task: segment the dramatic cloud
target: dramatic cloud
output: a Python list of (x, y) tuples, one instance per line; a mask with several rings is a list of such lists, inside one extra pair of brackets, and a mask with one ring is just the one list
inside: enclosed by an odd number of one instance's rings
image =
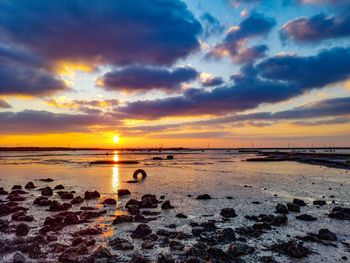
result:
[(249, 40), (257, 37), (261, 37), (268, 34), (273, 27), (275, 26), (276, 22), (273, 18), (268, 18), (261, 14), (253, 13), (248, 17), (241, 22), (239, 26), (232, 27), (228, 32), (225, 37), (223, 41), (214, 47), (207, 55), (208, 58), (217, 58), (229, 56), (234, 62), (239, 63), (250, 63), (259, 58), (264, 57), (266, 52), (269, 48), (265, 45), (260, 45), (249, 47), (247, 45)]
[(1, 126), (0, 133), (7, 134), (17, 134), (40, 133), (53, 133), (76, 132), (86, 132), (90, 131), (89, 127), (100, 125), (117, 125), (120, 123), (113, 118), (107, 116), (82, 114), (60, 114), (44, 111), (25, 110), (20, 112), (0, 112), (0, 120)]
[(0, 31), (2, 36), (52, 60), (75, 61), (85, 61), (99, 63), (123, 65), (134, 63), (157, 64), (168, 65), (198, 49), (199, 43), (197, 37), (201, 32), (201, 26), (181, 0), (140, 0), (136, 1), (112, 0), (89, 0), (87, 4), (86, 0), (62, 0), (58, 1), (44, 0), (13, 0), (11, 1), (0, 1)]
[(221, 85), (225, 82), (224, 81), (222, 77), (215, 77), (211, 76), (209, 77), (203, 78), (201, 81), (201, 85), (204, 87), (212, 87)]
[(309, 18), (299, 18), (291, 21), (284, 25), (280, 32), (282, 40), (290, 40), (301, 43), (306, 42), (318, 42), (321, 40), (344, 37), (350, 37), (350, 13), (346, 16), (338, 15), (332, 16), (328, 16), (324, 14), (319, 14)]
[(98, 80), (98, 85), (108, 90), (132, 92), (148, 91), (154, 89), (159, 89), (168, 92), (173, 92), (177, 91), (181, 84), (196, 79), (198, 73), (193, 67), (178, 67), (171, 71), (166, 69), (141, 66), (133, 66), (118, 70), (113, 71), (106, 73), (103, 77)]
[(67, 89), (67, 87), (64, 82), (46, 68), (50, 66), (45, 60), (31, 53), (28, 50), (9, 46), (0, 43), (0, 95), (15, 95), (19, 94), (24, 95), (45, 95), (60, 91)]
[(5, 109), (12, 108), (12, 106), (5, 100), (0, 98), (0, 109)]
[(219, 20), (211, 15), (212, 14), (205, 12), (200, 18), (203, 28), (203, 34), (205, 38), (209, 37), (213, 35), (219, 34), (223, 32), (224, 28), (221, 24)]
[(333, 49), (321, 50), (319, 54), (314, 56), (303, 57), (295, 55), (282, 55), (269, 58), (257, 65), (257, 69), (264, 78), (298, 84), (301, 89), (315, 87), (322, 87), (329, 84), (347, 80), (350, 76), (350, 67), (344, 66), (350, 64), (350, 48), (331, 48)]
[(273, 103), (283, 101), (301, 95), (307, 91), (316, 88), (321, 88), (327, 85), (346, 80), (350, 77), (350, 68), (344, 66), (350, 64), (350, 49), (340, 48), (332, 48), (334, 49), (323, 50), (317, 55), (314, 56), (302, 57), (294, 55), (287, 55), (271, 57), (258, 64), (256, 68), (252, 66), (247, 66), (243, 67), (240, 73), (232, 76), (234, 84), (217, 87), (210, 91), (199, 89), (189, 89), (181, 96), (155, 100), (141, 101), (130, 103), (126, 106), (119, 109), (122, 112), (136, 118), (152, 119), (166, 116), (189, 115), (202, 115), (207, 114), (218, 115), (231, 112), (238, 112), (254, 108), (264, 103)]

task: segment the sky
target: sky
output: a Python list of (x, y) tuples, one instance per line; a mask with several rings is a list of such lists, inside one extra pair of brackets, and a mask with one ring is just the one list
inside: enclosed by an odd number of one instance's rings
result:
[(350, 146), (350, 0), (344, 0), (99, 0), (0, 0), (0, 146), (115, 147), (114, 136), (121, 138), (117, 146), (122, 148), (161, 147), (273, 147)]

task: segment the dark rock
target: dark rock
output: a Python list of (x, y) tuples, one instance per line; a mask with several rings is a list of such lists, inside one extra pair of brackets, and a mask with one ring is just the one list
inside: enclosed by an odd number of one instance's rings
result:
[(174, 159), (174, 156), (172, 155), (167, 155), (167, 159), (170, 160)]
[(311, 254), (311, 251), (306, 247), (304, 247), (302, 243), (292, 240), (291, 240), (287, 242), (281, 242), (283, 243), (276, 244), (270, 247), (271, 250), (287, 255), (294, 258), (303, 258)]
[(64, 218), (64, 224), (67, 225), (79, 224), (80, 222), (78, 215), (73, 213), (71, 213), (67, 214)]
[(34, 182), (29, 182), (25, 185), (25, 189), (31, 189), (35, 188), (35, 187), (33, 183)]
[(46, 197), (42, 196), (37, 198), (36, 198), (33, 203), (40, 206), (49, 206), (51, 204), (51, 200), (50, 200)]
[(133, 221), (133, 217), (128, 215), (118, 215), (113, 221), (112, 223), (113, 225), (118, 224), (129, 222), (132, 222)]
[(252, 204), (261, 204), (261, 202), (257, 201), (253, 201)]
[(110, 258), (112, 255), (110, 251), (108, 249), (101, 245), (102, 246), (100, 246), (93, 252), (93, 256), (97, 258)]
[(102, 233), (103, 232), (99, 229), (95, 228), (90, 227), (92, 228), (88, 228), (81, 230), (78, 231), (74, 234), (78, 236), (80, 235), (82, 236), (91, 235), (98, 235)]
[(254, 252), (255, 249), (252, 247), (243, 242), (239, 241), (235, 241), (234, 243), (230, 245), (227, 251), (229, 254), (235, 257), (237, 257), (250, 254)]
[(134, 205), (129, 205), (127, 209), (130, 214), (134, 215), (139, 214), (140, 210), (138, 206)]
[(39, 179), (39, 181), (46, 182), (53, 182), (54, 180), (50, 178), (45, 178), (47, 179)]
[(306, 214), (302, 214), (298, 216), (296, 216), (296, 219), (304, 221), (315, 221), (318, 219), (310, 215)]
[(287, 207), (290, 212), (300, 212), (300, 206), (297, 205), (293, 203), (287, 203)]
[(65, 203), (61, 204), (60, 202), (56, 201), (52, 201), (50, 205), (49, 210), (50, 211), (54, 212), (65, 211), (71, 208), (72, 207), (71, 204), (67, 203)]
[(117, 192), (118, 196), (121, 196), (119, 197), (129, 195), (131, 194), (129, 190), (127, 189), (118, 189), (118, 194)]
[(156, 208), (158, 205), (158, 201), (155, 195), (148, 194), (143, 196), (142, 195), (140, 206), (142, 208)]
[(20, 185), (14, 185), (12, 188), (12, 190), (18, 190), (22, 189), (22, 186)]
[(231, 228), (224, 228), (226, 229), (222, 229), (221, 232), (218, 233), (217, 237), (220, 242), (231, 242), (235, 240), (236, 240), (236, 238), (234, 230)]
[[(175, 260), (169, 255), (159, 254), (158, 256), (157, 263), (175, 263)], [(185, 262), (188, 263), (188, 260)]]
[(287, 206), (286, 206), (282, 204), (277, 204), (276, 209), (276, 213), (287, 214), (289, 213)]
[(206, 194), (201, 194), (203, 195), (198, 195), (196, 199), (199, 200), (207, 200), (212, 199), (210, 195)]
[(131, 236), (132, 238), (141, 239), (148, 235), (152, 233), (152, 231), (148, 225), (144, 224), (139, 224), (136, 228), (132, 233)]
[(73, 200), (72, 199), (70, 203), (73, 204), (78, 204), (83, 202), (85, 200), (80, 196), (75, 197)]
[(162, 200), (166, 199), (165, 198), (165, 195), (161, 195), (160, 198)]
[(138, 175), (141, 174), (141, 179), (145, 179), (147, 177), (147, 173), (142, 169), (138, 169), (136, 170), (135, 170), (133, 174), (133, 178), (137, 180), (138, 179)]
[(200, 236), (201, 233), (205, 232), (205, 229), (204, 228), (200, 226), (195, 226), (197, 227), (193, 227), (192, 230), (192, 234), (195, 236)]
[(155, 243), (151, 241), (147, 240), (145, 241), (141, 244), (142, 249), (152, 249), (155, 245)]
[(179, 213), (174, 217), (181, 218), (187, 218), (189, 217), (181, 213)]
[(295, 204), (299, 206), (306, 206), (306, 204), (303, 200), (295, 198), (294, 200), (293, 198), (293, 204)]
[(181, 243), (177, 241), (173, 240), (169, 242), (169, 247), (174, 250), (178, 250), (181, 251), (183, 250), (185, 246)]
[(29, 193), (20, 189), (15, 189), (17, 190), (12, 190), (10, 193), (10, 195), (18, 195), (27, 194)]
[(162, 160), (162, 157), (153, 157), (152, 160)]
[(114, 249), (117, 250), (130, 250), (134, 249), (134, 248), (133, 244), (128, 241), (128, 240), (120, 238), (116, 238), (114, 239), (109, 241), (110, 246)]
[(24, 212), (17, 212), (13, 214), (12, 215), (12, 220), (19, 221), (23, 221), (30, 222), (34, 220), (33, 216), (29, 215), (28, 215)]
[(63, 190), (65, 187), (61, 184), (60, 184), (56, 186), (55, 185), (54, 190)]
[(125, 208), (128, 208), (130, 206), (139, 206), (140, 204), (141, 203), (137, 200), (135, 199), (131, 199), (126, 203)]
[(169, 200), (165, 201), (162, 205), (161, 208), (166, 210), (169, 209), (173, 209), (174, 208), (171, 204)]
[(274, 217), (271, 223), (271, 224), (275, 226), (279, 226), (283, 225), (287, 223), (288, 219), (286, 215), (278, 215)]
[(46, 187), (41, 190), (41, 194), (44, 196), (52, 196), (53, 194), (53, 192), (51, 188), (50, 187)]
[(103, 204), (108, 205), (115, 205), (116, 204), (116, 200), (112, 198), (108, 198), (104, 200), (103, 203)]
[(29, 226), (23, 223), (19, 224), (16, 227), (16, 235), (19, 236), (26, 236), (28, 234), (29, 230)]
[(314, 202), (313, 200), (313, 205), (317, 205), (322, 206), (327, 204), (328, 203), (324, 200), (315, 200)]
[(9, 199), (11, 201), (16, 202), (23, 201), (27, 198), (22, 196), (15, 194), (10, 195), (12, 194), (8, 195), (7, 199)]
[(24, 256), (20, 253), (16, 252), (18, 253), (15, 253), (13, 259), (13, 263), (24, 263), (26, 262)]
[(331, 241), (337, 241), (337, 237), (336, 234), (327, 229), (320, 229), (318, 234), (318, 238), (322, 240)]
[(331, 212), (328, 216), (328, 217), (340, 220), (350, 220), (350, 208), (336, 207), (334, 207)]
[(100, 193), (96, 191), (86, 191), (84, 195), (84, 199), (88, 200), (93, 199), (99, 198), (100, 197)]
[(235, 217), (237, 216), (234, 209), (232, 208), (225, 208), (221, 210), (220, 215), (226, 218), (230, 218)]

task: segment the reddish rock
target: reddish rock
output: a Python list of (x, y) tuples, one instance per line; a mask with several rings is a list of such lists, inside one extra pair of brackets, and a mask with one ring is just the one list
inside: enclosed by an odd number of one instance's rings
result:
[(104, 200), (103, 203), (103, 204), (110, 205), (115, 205), (116, 204), (116, 200), (112, 198), (108, 198)]
[(88, 200), (91, 199), (99, 198), (100, 197), (100, 193), (96, 191), (90, 192), (91, 191), (86, 191), (84, 197), (84, 199)]
[(8, 200), (16, 202), (23, 201), (27, 198), (16, 194), (12, 195), (10, 194), (7, 198)]
[(49, 187), (44, 187), (46, 188), (42, 188), (41, 193), (43, 196), (52, 196), (53, 194), (53, 192), (51, 188)]
[(75, 197), (72, 201), (71, 199), (71, 204), (78, 204), (83, 202), (84, 200), (82, 197), (79, 196)]
[(67, 225), (77, 224), (81, 223), (77, 214), (72, 213), (67, 215), (66, 215), (64, 219), (64, 224)]
[(63, 211), (67, 210), (71, 208), (71, 204), (67, 203), (64, 203), (62, 204), (57, 201), (52, 201), (50, 205), (49, 210), (50, 211), (56, 212)]
[(24, 212), (17, 212), (13, 214), (12, 215), (12, 220), (19, 221), (24, 221), (29, 222), (33, 221), (33, 216), (29, 215), (28, 215)]
[(10, 193), (10, 195), (16, 195), (27, 194), (29, 193), (20, 189), (15, 189), (17, 190), (12, 190)]
[(73, 197), (74, 197), (72, 193), (71, 193), (65, 192), (67, 193), (63, 193), (61, 196), (60, 195), (61, 199), (73, 199)]
[(16, 227), (16, 235), (19, 236), (26, 236), (28, 234), (29, 230), (29, 226), (23, 223), (19, 224)]
[(36, 198), (33, 203), (40, 206), (49, 206), (51, 204), (51, 200), (50, 200), (46, 197), (42, 196), (37, 198)]
[(33, 182), (29, 182), (25, 185), (25, 189), (31, 189), (35, 188), (35, 186)]
[(129, 190), (127, 189), (118, 189), (118, 194), (117, 192), (118, 196), (121, 196), (119, 197), (129, 195), (131, 194)]

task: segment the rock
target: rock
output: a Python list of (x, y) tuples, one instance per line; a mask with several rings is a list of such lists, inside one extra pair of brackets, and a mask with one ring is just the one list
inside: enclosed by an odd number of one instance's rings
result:
[(129, 205), (127, 209), (130, 214), (134, 215), (139, 214), (140, 211), (138, 206), (134, 205)]
[(300, 206), (297, 205), (293, 203), (287, 203), (287, 207), (290, 212), (300, 212)]
[(30, 222), (34, 220), (33, 216), (29, 215), (28, 215), (24, 212), (17, 212), (13, 214), (12, 215), (12, 220), (19, 221), (23, 221)]
[(50, 178), (45, 178), (47, 179), (39, 179), (39, 181), (46, 182), (53, 182), (54, 180)]
[(141, 239), (148, 235), (152, 233), (152, 231), (148, 225), (144, 224), (139, 224), (133, 232), (132, 231), (131, 237), (137, 239)]
[(131, 194), (129, 190), (127, 189), (118, 189), (118, 193), (117, 193), (119, 197), (129, 195)]
[(139, 206), (140, 204), (141, 203), (137, 200), (135, 199), (131, 199), (126, 203), (125, 208), (128, 208), (130, 206)]
[(88, 235), (98, 235), (102, 233), (103, 232), (99, 229), (91, 227), (92, 228), (88, 228), (81, 230), (78, 231), (74, 234), (77, 235), (85, 236)]
[(60, 184), (56, 186), (55, 185), (54, 190), (62, 190), (66, 188), (61, 184)]
[(23, 223), (19, 224), (16, 227), (16, 235), (19, 236), (26, 236), (28, 234), (29, 230), (29, 226)]
[(174, 208), (171, 204), (169, 200), (165, 201), (162, 205), (161, 208), (165, 210), (169, 209), (173, 209)]
[(220, 215), (226, 218), (230, 218), (235, 217), (237, 216), (234, 209), (232, 208), (225, 208), (221, 210)]
[(276, 244), (270, 247), (271, 250), (287, 255), (294, 258), (303, 258), (311, 254), (311, 251), (306, 247), (304, 247), (302, 243), (297, 242), (293, 240), (291, 240), (287, 242), (281, 242), (283, 243)]
[(165, 157), (169, 160), (173, 160), (174, 158), (174, 156), (172, 155), (167, 155), (167, 157)]
[(15, 194), (10, 195), (12, 194), (8, 195), (7, 199), (9, 199), (11, 201), (16, 202), (20, 201), (24, 201), (26, 198), (22, 196)]
[[(170, 257), (172, 256), (168, 255), (165, 255), (160, 253), (158, 256), (157, 263), (175, 263), (175, 260)], [(187, 263), (191, 263), (188, 260), (188, 258), (186, 262)]]
[(328, 203), (324, 200), (315, 200), (314, 202), (313, 200), (313, 205), (317, 205), (322, 206), (327, 204)]
[(293, 198), (293, 204), (295, 204), (299, 206), (306, 206), (306, 204), (303, 200), (295, 198), (294, 200)]
[(49, 206), (51, 204), (51, 200), (50, 200), (46, 197), (42, 196), (37, 198), (36, 198), (33, 203), (40, 206)]
[(8, 195), (8, 191), (6, 191), (2, 188), (4, 187), (0, 187), (0, 195)]
[(61, 199), (73, 199), (74, 197), (72, 193), (66, 192), (64, 193), (63, 193), (60, 195)]
[(224, 228), (226, 229), (222, 229), (220, 233), (217, 236), (219, 241), (222, 242), (231, 242), (235, 240), (236, 238), (234, 230), (231, 228)]
[(298, 216), (296, 216), (296, 219), (304, 221), (315, 221), (318, 219), (308, 214), (302, 214)]
[(276, 209), (276, 213), (287, 214), (289, 213), (287, 206), (284, 205), (279, 203), (278, 205), (277, 203)]
[(128, 240), (120, 238), (116, 238), (114, 239), (109, 241), (109, 243), (113, 249), (118, 250), (130, 250), (134, 249), (134, 248), (133, 244), (128, 241)]
[(147, 195), (142, 196), (141, 202), (140, 205), (141, 208), (156, 208), (158, 205), (158, 201), (156, 195), (147, 194)]
[(12, 190), (18, 190), (22, 189), (22, 186), (20, 185), (14, 185), (12, 188)]
[(235, 241), (234, 243), (230, 245), (227, 251), (229, 254), (235, 257), (237, 257), (250, 254), (254, 252), (255, 249), (252, 247), (243, 242), (239, 241)]
[(70, 203), (73, 204), (78, 204), (83, 202), (85, 200), (80, 196), (75, 197), (73, 200), (72, 199)]
[(331, 212), (328, 216), (328, 217), (340, 220), (350, 220), (350, 208), (336, 207), (334, 207)]
[(69, 213), (71, 214), (67, 214), (64, 218), (64, 224), (67, 225), (79, 224), (80, 222), (78, 215), (73, 213)]
[(29, 193), (20, 189), (15, 189), (17, 190), (12, 190), (10, 193), (10, 195), (18, 195), (27, 194)]
[(181, 213), (179, 213), (174, 217), (179, 218), (187, 218), (189, 217)]
[(71, 204), (67, 203), (64, 203), (62, 204), (55, 200), (56, 201), (52, 201), (50, 205), (49, 210), (50, 211), (54, 212), (65, 211), (71, 208), (72, 207)]
[(108, 249), (101, 245), (102, 246), (100, 246), (93, 252), (93, 256), (97, 258), (110, 258), (112, 255), (110, 251)]
[(271, 223), (272, 225), (279, 226), (283, 225), (287, 223), (288, 219), (286, 215), (278, 215), (274, 217)]
[(318, 238), (322, 240), (333, 241), (337, 241), (337, 237), (336, 234), (327, 229), (320, 229), (318, 234)]
[(119, 215), (113, 220), (112, 224), (115, 225), (115, 224), (119, 224), (127, 222), (131, 222), (133, 221), (133, 217), (128, 215)]
[(142, 249), (152, 249), (155, 245), (155, 243), (151, 241), (147, 240), (145, 241), (141, 244)]
[(72, 246), (76, 246), (80, 244), (85, 240), (80, 237), (76, 237), (72, 239)]
[(162, 160), (162, 157), (153, 157), (152, 160)]
[(133, 183), (138, 183), (140, 181), (136, 180), (129, 180), (125, 182), (132, 184)]
[(169, 247), (172, 249), (181, 251), (183, 250), (185, 246), (181, 243), (177, 241), (173, 240), (171, 242), (170, 240)]
[(192, 234), (197, 237), (200, 236), (201, 233), (205, 232), (205, 229), (203, 227), (199, 226), (196, 226), (192, 228)]
[(33, 182), (29, 182), (25, 185), (25, 189), (31, 189), (35, 188), (34, 183)]
[(100, 193), (96, 191), (90, 192), (91, 191), (86, 191), (84, 195), (84, 199), (88, 200), (93, 199), (99, 198), (100, 197)]
[(138, 169), (136, 170), (135, 170), (133, 174), (133, 178), (137, 180), (138, 179), (138, 175), (141, 174), (141, 179), (145, 179), (147, 177), (147, 173), (142, 169)]
[(112, 198), (108, 198), (104, 200), (103, 203), (103, 204), (108, 205), (116, 205), (116, 200)]
[(261, 202), (257, 201), (253, 201), (252, 204), (261, 204)]
[(46, 187), (42, 189), (41, 192), (42, 196), (52, 196), (53, 194), (53, 192), (51, 188), (50, 187)]
[(199, 200), (207, 200), (212, 199), (210, 195), (206, 194), (201, 194), (203, 195), (198, 195), (196, 199)]
[(16, 254), (15, 252), (13, 259), (13, 263), (25, 263), (25, 259), (23, 255), (21, 253), (17, 252)]

